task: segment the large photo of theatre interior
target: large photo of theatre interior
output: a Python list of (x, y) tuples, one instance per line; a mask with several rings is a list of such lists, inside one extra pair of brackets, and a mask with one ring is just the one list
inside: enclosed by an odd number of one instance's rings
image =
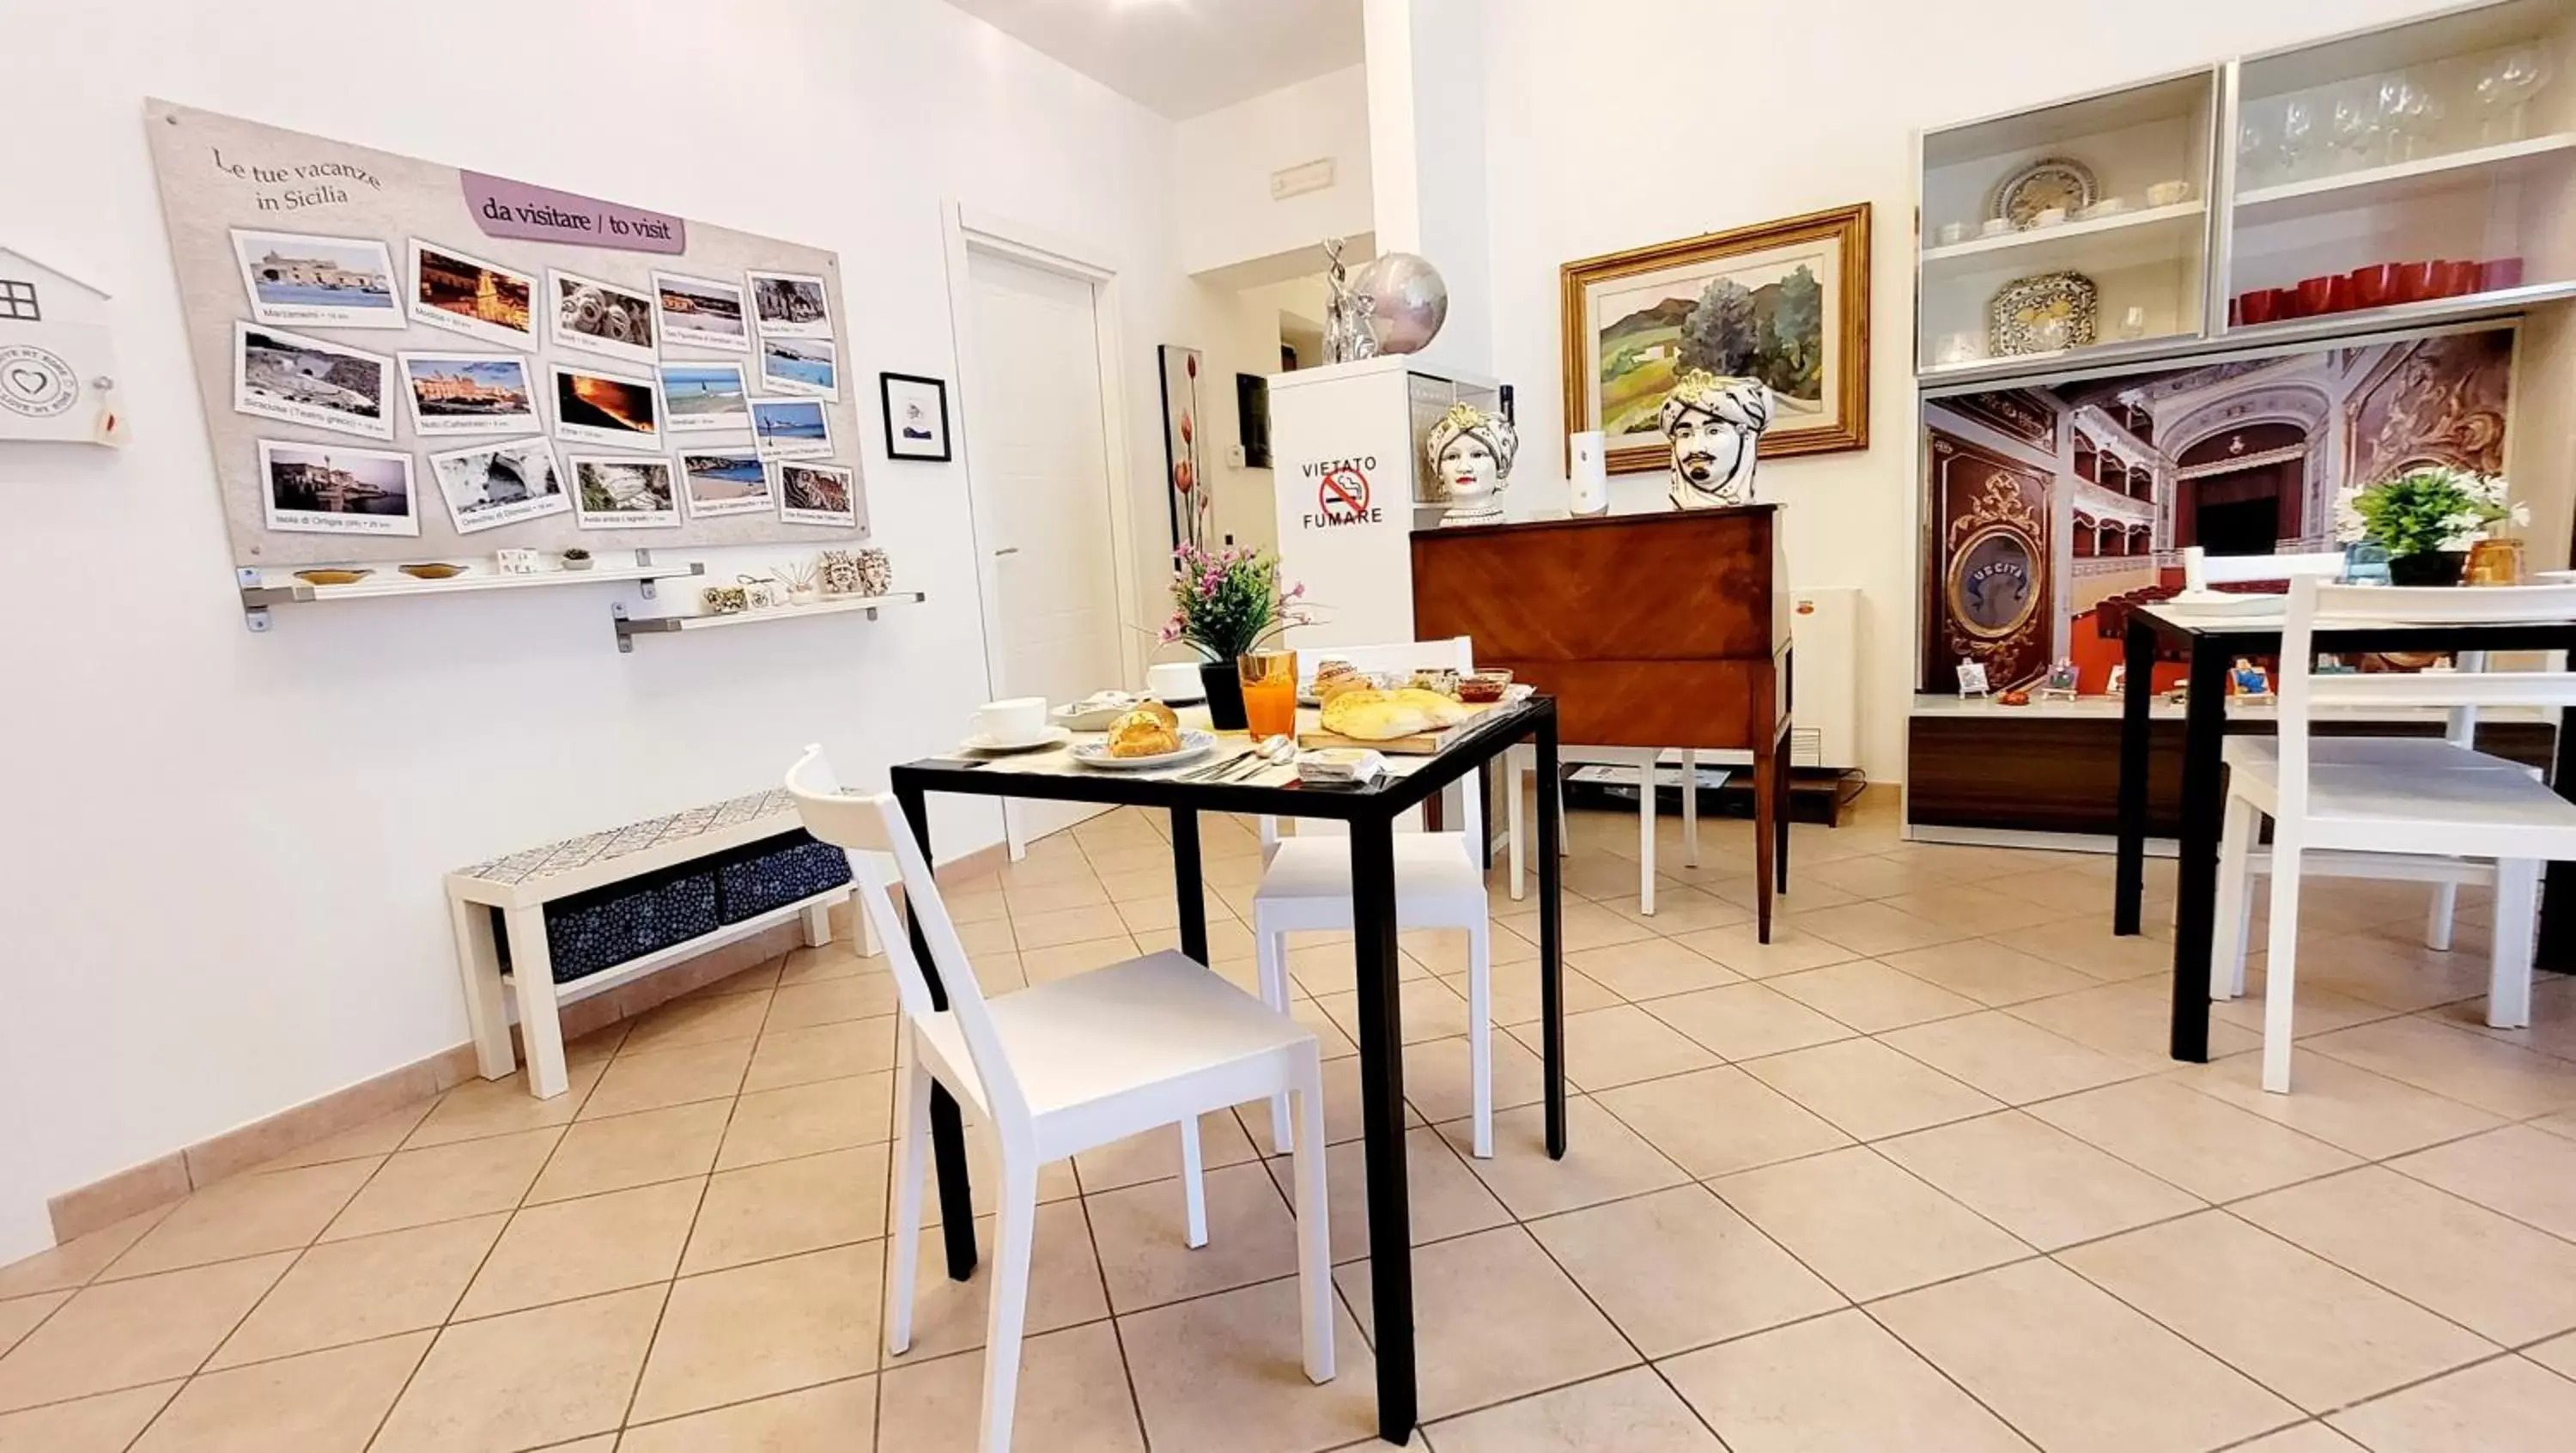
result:
[[(2425, 463), (2502, 473), (2515, 332), (2497, 327), (2360, 347), (2323, 347), (2191, 367), (1925, 399), (1925, 626), (1917, 690), (1954, 691), (1959, 661), (1982, 661), (1996, 690), (2041, 678), (2056, 659), (2072, 658), (2083, 694), (2103, 693), (2121, 656), (2119, 607), (2181, 585), (2179, 552), (2194, 545), (2216, 556), (2337, 549), (2332, 505), (2343, 481), (2378, 482)], [(2159, 689), (2180, 672), (2160, 666)]]

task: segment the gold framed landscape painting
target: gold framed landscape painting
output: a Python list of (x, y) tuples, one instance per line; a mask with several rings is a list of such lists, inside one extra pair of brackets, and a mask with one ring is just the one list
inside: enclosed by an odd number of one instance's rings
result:
[(1867, 447), (1870, 206), (1863, 204), (1571, 262), (1562, 267), (1566, 428), (1604, 432), (1607, 468), (1614, 473), (1664, 468), (1668, 458), (1658, 416), (1676, 375), (1689, 368), (1759, 379), (1773, 390), (1779, 407), (1759, 446), (1765, 459)]

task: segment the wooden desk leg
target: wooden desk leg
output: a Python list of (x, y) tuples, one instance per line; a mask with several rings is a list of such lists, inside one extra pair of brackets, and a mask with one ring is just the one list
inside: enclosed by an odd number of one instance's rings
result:
[[(932, 1082), (930, 1113), (934, 1170), (942, 1214), (942, 1234), (950, 1278), (961, 1283), (970, 1278), (978, 1260), (969, 1174), (960, 1107), (947, 1087)], [(925, 795), (898, 776), (893, 790), (911, 827), (924, 862), (935, 865)], [(919, 916), (907, 899), (906, 914), (911, 951), (922, 970), (935, 1009), (946, 1010), (948, 997), (921, 927)]]
[(2133, 612), (2125, 633), (2124, 694), (2120, 742), (2114, 922), (2114, 935), (2139, 934), (2148, 812), (2155, 631)]
[(542, 907), (508, 909), (505, 919), (519, 1009), (520, 1033), (526, 1056), (531, 1093), (540, 1100), (563, 1094), (569, 1086)]
[(1203, 965), (1208, 962), (1207, 931), (1198, 815), (1194, 809), (1175, 807), (1170, 809), (1172, 854), (1178, 919), (1177, 924), (1180, 952)]
[(2208, 1061), (2209, 990), (2217, 872), (2217, 853), (2224, 806), (2222, 753), (2226, 719), (2225, 696), (2229, 655), (2203, 638), (2195, 638), (2190, 661), (2177, 870), (2178, 903), (2175, 929), (2170, 1052), (2176, 1061)]
[(1561, 1160), (1566, 1152), (1565, 1062), (1562, 981), (1562, 798), (1553, 789), (1560, 768), (1557, 720), (1552, 705), (1537, 727), (1534, 751), (1540, 789), (1536, 806), (1539, 891), (1544, 1116), (1548, 1156)]
[(1753, 773), (1756, 802), (1757, 941), (1765, 945), (1771, 941), (1771, 922), (1776, 876), (1779, 870), (1779, 784), (1776, 746), (1757, 743)]
[(515, 1073), (517, 1063), (510, 1033), (506, 994), (492, 928), (492, 910), (486, 906), (451, 897), (452, 929), (479, 1074), (486, 1080), (499, 1080)]
[(1775, 891), (1784, 896), (1790, 892), (1790, 856), (1792, 812), (1792, 752), (1775, 749), (1775, 791), (1774, 830), (1776, 870)]
[(1364, 1154), (1371, 1247), (1374, 1347), (1377, 1365), (1380, 1437), (1399, 1446), (1409, 1439), (1417, 1419), (1414, 1318), (1398, 964), (1393, 823), (1387, 819), (1352, 821), (1351, 850)]

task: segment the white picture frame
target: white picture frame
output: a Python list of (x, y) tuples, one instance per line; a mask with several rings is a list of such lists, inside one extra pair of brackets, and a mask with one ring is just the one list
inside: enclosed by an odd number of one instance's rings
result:
[(755, 445), (764, 459), (832, 459), (836, 452), (830, 402), (816, 397), (752, 397), (750, 404)]
[(836, 344), (829, 338), (804, 338), (763, 335), (758, 358), (760, 389), (764, 395), (814, 397), (837, 403), (841, 397), (839, 362)]
[[(544, 303), (544, 287), (539, 277), (418, 236), (408, 238), (408, 292), (405, 299), (409, 321), (507, 349), (534, 353), (540, 342), (537, 316)], [(433, 255), (447, 265), (437, 269), (441, 275), (470, 271), (478, 276), (473, 288), (478, 302), (468, 305), (458, 296), (466, 285), (439, 288), (438, 296), (457, 298), (453, 306), (433, 301), (428, 260)], [(513, 310), (525, 320), (522, 326), (506, 321)]]
[[(572, 509), (570, 482), (552, 442), (542, 436), (504, 441), (486, 441), (429, 455), (430, 475), (448, 511), (453, 528), (462, 535), (567, 513)], [(515, 499), (506, 497), (507, 491), (493, 488), (495, 458), (508, 461), (507, 473), (515, 473), (525, 492)], [(546, 484), (537, 483), (533, 470), (542, 464)]]
[[(783, 523), (855, 529), (858, 523), (855, 472), (848, 467), (801, 459), (772, 459), (767, 465), (771, 476), (771, 491), (777, 501), (778, 517)], [(817, 493), (816, 485), (837, 490), (841, 501), (839, 508), (830, 507)]]
[(818, 275), (762, 270), (746, 271), (753, 308), (755, 325), (759, 334), (783, 338), (831, 339), (836, 333), (831, 313), (830, 288), (827, 280)]
[(778, 496), (768, 461), (762, 459), (755, 448), (745, 446), (683, 447), (676, 449), (679, 484), (689, 519), (711, 519), (750, 514), (773, 514)]
[(410, 325), (396, 294), (397, 281), (390, 250), (383, 240), (234, 227), (230, 233), (236, 263), (254, 322), (278, 326), (402, 330)]
[(556, 349), (593, 354), (638, 367), (650, 367), (658, 362), (658, 303), (654, 296), (637, 289), (561, 269), (548, 268), (545, 295), (549, 340)]
[(665, 359), (656, 369), (666, 411), (664, 429), (673, 436), (722, 432), (740, 433), (752, 428), (744, 361), (736, 359)]
[[(631, 375), (575, 363), (557, 362), (549, 365), (549, 398), (555, 438), (569, 444), (656, 451), (665, 448), (664, 422), (667, 414), (657, 374)], [(625, 393), (580, 386), (585, 379), (616, 386)], [(649, 410), (649, 419), (636, 412), (638, 404)]]
[[(747, 353), (752, 349), (753, 332), (749, 289), (745, 283), (656, 270), (651, 274), (660, 341), (666, 347), (674, 345)], [(731, 326), (722, 323), (722, 304), (729, 301), (732, 309)], [(686, 306), (693, 300), (706, 304), (701, 307)]]
[[(333, 443), (261, 439), (257, 442), (265, 528), (276, 532), (418, 537), (418, 500), (411, 453), (341, 446)], [(348, 508), (321, 503), (311, 479), (318, 470), (350, 476), (347, 486), (367, 493), (343, 498), (375, 501), (374, 507)]]

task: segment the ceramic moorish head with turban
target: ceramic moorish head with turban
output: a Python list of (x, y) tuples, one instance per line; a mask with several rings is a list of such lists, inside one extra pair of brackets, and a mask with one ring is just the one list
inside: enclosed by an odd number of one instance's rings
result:
[(1750, 503), (1759, 438), (1773, 418), (1774, 401), (1770, 388), (1756, 380), (1690, 369), (1677, 378), (1660, 411), (1661, 428), (1672, 447), (1670, 496), (1676, 509), (1691, 509)]

